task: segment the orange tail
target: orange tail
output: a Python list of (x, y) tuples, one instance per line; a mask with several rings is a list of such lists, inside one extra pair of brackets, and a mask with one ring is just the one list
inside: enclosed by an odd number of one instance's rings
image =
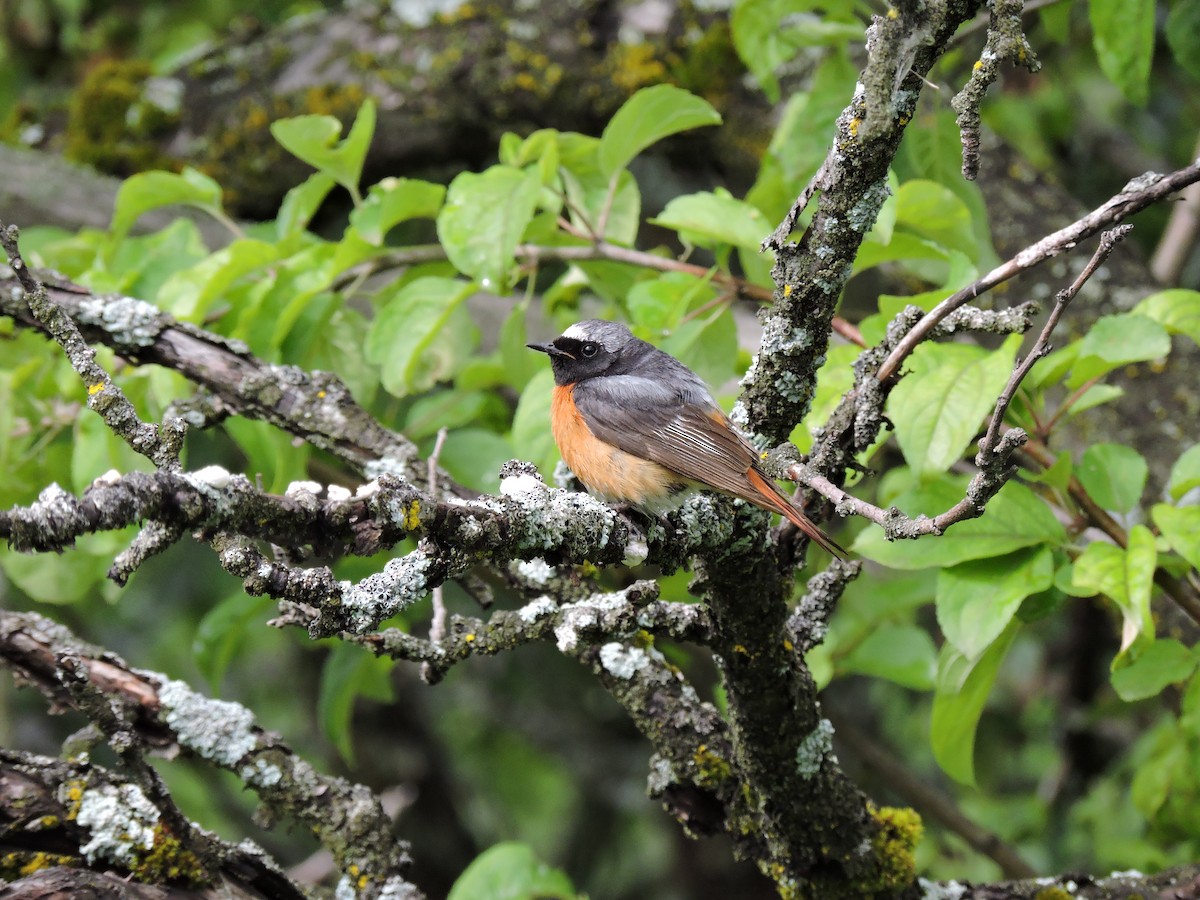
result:
[(848, 552), (829, 537), (792, 504), (773, 482), (752, 466), (746, 473), (752, 490), (743, 498), (763, 508), (778, 512), (786, 518), (811, 540), (838, 558), (844, 559), (848, 557)]

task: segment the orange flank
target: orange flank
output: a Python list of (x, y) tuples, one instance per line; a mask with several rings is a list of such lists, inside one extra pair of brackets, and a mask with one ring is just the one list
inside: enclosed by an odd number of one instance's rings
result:
[(576, 407), (573, 396), (574, 384), (555, 386), (552, 397), (551, 423), (553, 435), (565, 463), (589, 490), (609, 502), (624, 502), (652, 509), (673, 494), (682, 480), (679, 475), (654, 462), (637, 457), (604, 443), (594, 436)]

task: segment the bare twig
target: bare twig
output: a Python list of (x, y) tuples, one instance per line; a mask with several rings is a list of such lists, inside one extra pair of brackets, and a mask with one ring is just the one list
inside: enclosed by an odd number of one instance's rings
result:
[(979, 444), (979, 454), (981, 458), (989, 458), (996, 445), (1005, 415), (1018, 388), (1033, 366), (1051, 351), (1050, 337), (1070, 302), (1108, 257), (1119, 242), (1131, 231), (1133, 226), (1126, 224), (1102, 233), (1099, 245), (1089, 261), (1070, 286), (1057, 294), (1055, 303), (1039, 336), (1031, 350), (1015, 368), (997, 401), (987, 432)]
[(1181, 189), (1200, 180), (1200, 159), (1189, 166), (1166, 175), (1150, 173), (1132, 181), (1118, 194), (1081, 219), (1031, 245), (978, 280), (949, 296), (923, 317), (900, 342), (882, 364), (876, 377), (882, 383), (894, 376), (902, 363), (920, 343), (926, 339), (935, 326), (951, 312), (1008, 279), (1048, 259), (1073, 248), (1082, 240), (1114, 224)]
[[(1160, 284), (1169, 286), (1177, 284), (1186, 262), (1196, 246), (1197, 235), (1200, 231), (1200, 183), (1191, 185), (1182, 191), (1178, 202), (1172, 205), (1171, 212), (1161, 238), (1151, 258), (1149, 265), (1151, 273)], [(1200, 156), (1200, 143), (1197, 143), (1195, 152)]]

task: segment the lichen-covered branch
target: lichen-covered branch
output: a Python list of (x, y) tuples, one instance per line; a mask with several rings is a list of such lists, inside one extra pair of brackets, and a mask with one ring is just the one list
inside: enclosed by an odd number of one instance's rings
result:
[[(189, 424), (204, 426), (229, 415), (241, 415), (266, 422), (342, 459), (369, 478), (387, 472), (422, 480), (425, 467), (414, 444), (399, 433), (389, 430), (357, 404), (342, 381), (328, 372), (306, 372), (298, 367), (265, 363), (252, 355), (246, 345), (176, 320), (150, 303), (119, 295), (100, 295), (40, 272), (50, 302), (74, 321), (83, 337), (106, 345), (133, 363), (162, 365), (180, 373), (216, 397), (203, 404), (179, 404), (174, 412)], [(15, 275), (0, 267), (0, 315), (11, 316), (19, 325), (50, 332), (11, 288), (18, 283)], [(472, 494), (440, 472), (442, 490), (464, 497)]]
[[(233, 846), (209, 834), (204, 839), (218, 852), (210, 867), (203, 865), (187, 835), (171, 831), (159, 808), (137, 783), (85, 760), (63, 760), (0, 748), (0, 881), (9, 883), (0, 892), (4, 897), (117, 896), (161, 900), (166, 897), (278, 898), (282, 900), (303, 900), (307, 892), (289, 880), (264, 851), (247, 840)], [(176, 886), (172, 889), (158, 884), (168, 879)], [(127, 872), (122, 879), (108, 872)]]
[(975, 180), (979, 166), (980, 126), (981, 120), (979, 108), (990, 85), (998, 78), (1001, 63), (1008, 62), (1023, 66), (1032, 74), (1040, 70), (1040, 64), (1023, 31), (1021, 16), (1025, 3), (1021, 0), (994, 0), (990, 5), (990, 16), (985, 45), (966, 85), (950, 102), (957, 115), (957, 123), (960, 130), (963, 150), (962, 174), (965, 179)]
[(86, 341), (70, 315), (50, 297), (45, 286), (27, 267), (19, 249), (19, 231), (17, 226), (0, 222), (0, 242), (6, 254), (8, 274), (14, 283), (10, 289), (0, 289), (0, 312), (11, 315), (18, 310), (48, 334), (58, 343), (85, 386), (88, 407), (102, 416), (107, 426), (134, 450), (152, 461), (157, 468), (173, 469), (179, 467), (179, 455), (186, 429), (185, 423), (178, 419), (167, 420), (159, 427), (142, 422), (132, 404), (104, 369), (95, 361), (95, 352)]
[(1128, 183), (1122, 191), (1084, 217), (1029, 246), (979, 279), (949, 296), (923, 317), (894, 348), (878, 369), (877, 379), (884, 383), (894, 376), (902, 363), (920, 343), (929, 337), (933, 329), (953, 311), (999, 284), (1032, 267), (1074, 248), (1083, 240), (1122, 221), (1135, 213), (1181, 189), (1200, 180), (1200, 159), (1188, 166), (1165, 175), (1148, 173)]
[[(287, 817), (311, 830), (333, 855), (340, 871), (361, 896), (385, 896), (416, 900), (423, 895), (403, 877), (411, 864), (406, 843), (392, 839), (391, 823), (371, 789), (319, 773), (278, 738), (260, 729), (250, 711), (235, 703), (205, 698), (183, 683), (152, 672), (134, 670), (116, 656), (86, 645), (63, 627), (34, 614), (0, 613), (0, 657), (6, 666), (38, 688), (53, 704), (73, 707), (88, 715), (88, 705), (79, 703), (79, 694), (65, 686), (62, 659), (71, 659), (71, 678), (86, 680), (93, 691), (119, 702), (130, 710), (127, 722), (149, 746), (175, 746), (233, 773), (258, 794), (264, 809), (274, 817)], [(118, 828), (119, 823), (105, 817), (109, 861), (135, 859), (143, 831)], [(143, 821), (157, 820), (158, 810), (146, 800)]]

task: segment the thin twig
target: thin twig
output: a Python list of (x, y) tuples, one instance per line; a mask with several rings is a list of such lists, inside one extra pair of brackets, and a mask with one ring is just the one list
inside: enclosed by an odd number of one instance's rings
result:
[(1119, 242), (1131, 231), (1133, 226), (1126, 224), (1102, 233), (1099, 245), (1089, 261), (1070, 286), (1057, 294), (1055, 304), (1034, 346), (1012, 373), (1008, 382), (999, 397), (986, 434), (979, 444), (979, 454), (985, 458), (991, 455), (997, 443), (1006, 412), (1019, 386), (1037, 361), (1051, 352), (1050, 337), (1070, 302), (1105, 261)]
[(903, 362), (943, 319), (957, 308), (1016, 275), (1076, 246), (1081, 241), (1187, 186), (1200, 180), (1200, 159), (1191, 165), (1164, 176), (1150, 173), (1133, 180), (1121, 192), (1081, 219), (1026, 248), (970, 285), (966, 286), (945, 299), (919, 321), (899, 343), (879, 368), (877, 380), (884, 383), (894, 376)]

